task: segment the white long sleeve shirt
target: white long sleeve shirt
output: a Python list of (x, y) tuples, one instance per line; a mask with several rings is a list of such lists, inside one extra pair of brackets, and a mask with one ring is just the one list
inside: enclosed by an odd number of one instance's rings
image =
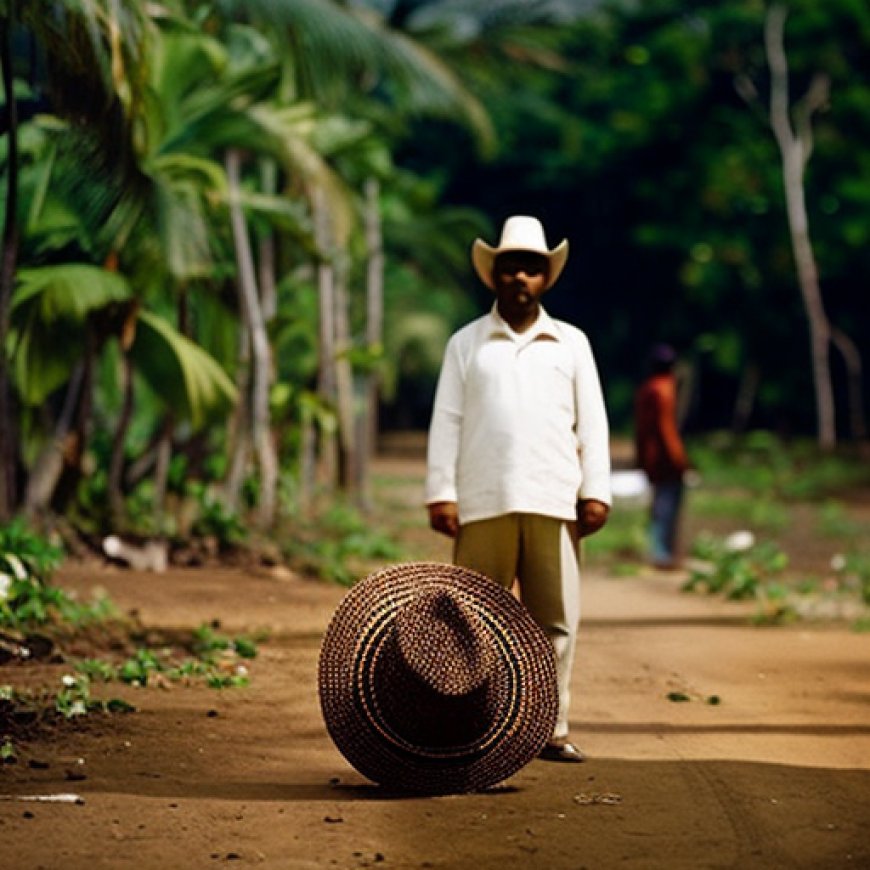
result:
[(575, 519), (577, 498), (592, 498), (611, 504), (608, 421), (597, 369), (587, 337), (577, 328), (549, 317), (542, 308), (534, 326), (519, 335), (493, 310), (454, 333), (447, 345), (436, 392), (428, 442), (428, 463), (425, 502), (457, 501), (461, 524), (514, 512), (539, 514), (568, 520)]

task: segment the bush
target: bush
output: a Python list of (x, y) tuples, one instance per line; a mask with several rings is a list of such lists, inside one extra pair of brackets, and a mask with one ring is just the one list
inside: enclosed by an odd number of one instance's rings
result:
[(765, 584), (784, 571), (788, 564), (788, 556), (774, 542), (750, 543), (745, 547), (732, 546), (728, 540), (702, 534), (693, 544), (692, 555), (703, 562), (703, 567), (693, 568), (683, 589), (690, 591), (701, 589), (713, 593), (720, 593), (732, 600), (736, 600), (759, 597)]

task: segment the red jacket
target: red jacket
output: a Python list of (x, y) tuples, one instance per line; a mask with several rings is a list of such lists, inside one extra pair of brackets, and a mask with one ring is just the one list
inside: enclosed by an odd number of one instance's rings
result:
[(676, 380), (672, 373), (653, 374), (638, 387), (635, 399), (635, 439), (637, 462), (653, 484), (679, 480), (688, 466), (686, 452), (676, 424)]

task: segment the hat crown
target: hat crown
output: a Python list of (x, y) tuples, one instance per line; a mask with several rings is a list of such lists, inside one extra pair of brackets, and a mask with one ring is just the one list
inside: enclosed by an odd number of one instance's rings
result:
[[(365, 776), (382, 785), (432, 794), (481, 790), (506, 779), (535, 757), (553, 733), (558, 709), (554, 646), (518, 599), (491, 579), (466, 568), (445, 563), (419, 562), (386, 567), (355, 584), (338, 607), (324, 637), (318, 668), (321, 709), (330, 735), (345, 758)], [(458, 683), (433, 677), (427, 664), (438, 670), (457, 670), (465, 676)], [(464, 694), (446, 695), (438, 687), (474, 688)]]
[(495, 259), (499, 254), (510, 251), (523, 251), (539, 254), (548, 260), (548, 268), (545, 289), (551, 287), (559, 277), (566, 263), (569, 245), (567, 239), (563, 239), (552, 251), (548, 247), (543, 226), (539, 219), (526, 215), (513, 215), (504, 221), (498, 247), (493, 247), (480, 238), (473, 241), (471, 253), (472, 264), (482, 282), (492, 290), (496, 290), (493, 275)]
[(444, 696), (457, 696), (466, 695), (478, 688), (486, 681), (493, 667), (495, 654), (490, 642), (487, 630), (480, 617), (448, 589), (434, 589), (422, 592), (399, 611), (394, 626), (399, 654), (404, 665), (434, 691)]
[(547, 243), (543, 226), (537, 218), (531, 216), (517, 215), (508, 218), (504, 223), (497, 251), (516, 250), (522, 250), (536, 252), (546, 255), (550, 253)]

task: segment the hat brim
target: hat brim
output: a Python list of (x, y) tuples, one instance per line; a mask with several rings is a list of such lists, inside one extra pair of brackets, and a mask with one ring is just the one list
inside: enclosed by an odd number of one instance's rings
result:
[(491, 246), (479, 238), (473, 242), (471, 255), (474, 268), (483, 283), (494, 291), (493, 269), (496, 256), (509, 251), (525, 251), (543, 256), (548, 260), (549, 265), (547, 283), (544, 289), (549, 289), (558, 279), (566, 264), (569, 248), (568, 240), (564, 239), (552, 251), (510, 246), (499, 248)]
[[(362, 775), (383, 786), (424, 793), (453, 793), (485, 789), (507, 779), (539, 754), (555, 727), (558, 706), (554, 654), (549, 640), (516, 598), (492, 580), (469, 569), (441, 563), (417, 562), (389, 567), (367, 577), (350, 590), (337, 609), (324, 636), (319, 659), (319, 691), (322, 713), (329, 733), (341, 753)], [(497, 656), (493, 679), (496, 699), (487, 729), (470, 746), (424, 746), (410, 734), (397, 735), (383, 716), (373, 692), (372, 666), (400, 608), (423, 589), (440, 586), (447, 588), (480, 617), (490, 633)]]

